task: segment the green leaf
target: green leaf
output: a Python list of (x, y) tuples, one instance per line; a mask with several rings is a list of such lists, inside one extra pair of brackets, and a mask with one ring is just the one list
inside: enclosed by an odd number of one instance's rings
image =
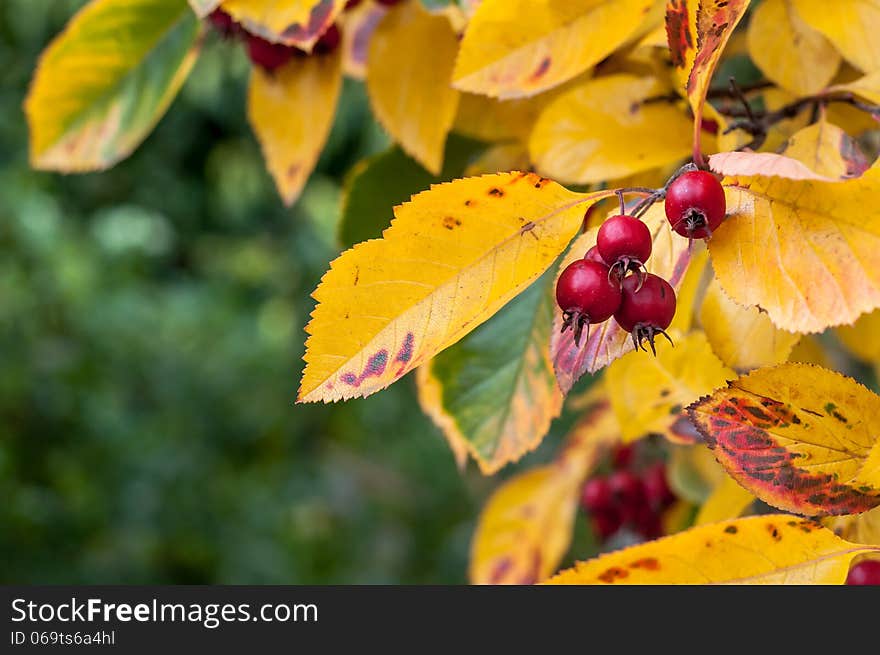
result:
[(419, 383), (422, 406), (444, 432), (455, 452), (467, 451), (475, 458), (485, 474), (493, 473), (509, 462), (515, 461), (538, 446), (548, 430), (552, 421), (561, 411), (563, 397), (556, 382), (549, 353), (549, 338), (553, 317), (553, 300), (551, 289), (554, 279), (552, 270), (544, 275), (494, 317), (453, 346), (442, 352), (420, 370)]
[(339, 238), (342, 245), (348, 247), (365, 240), (380, 237), (382, 232), (389, 224), (393, 216), (392, 207), (410, 200), (412, 195), (435, 184), (461, 176), (468, 163), (483, 147), (479, 142), (451, 134), (447, 141), (444, 159), (444, 167), (439, 176), (433, 176), (396, 146), (363, 161), (352, 171), (345, 185), (342, 214), (339, 231)]
[(199, 23), (185, 0), (94, 0), (75, 15), (66, 28), (45, 50), (35, 74), (25, 105), (30, 132), (30, 151), (32, 166), (42, 169), (76, 172), (106, 169), (129, 155), (147, 135), (165, 112), (189, 73), (196, 58)]

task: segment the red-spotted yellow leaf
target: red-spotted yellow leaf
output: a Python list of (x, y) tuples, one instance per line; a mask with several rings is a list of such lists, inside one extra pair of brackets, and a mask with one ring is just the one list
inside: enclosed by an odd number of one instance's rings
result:
[(455, 118), (460, 93), (449, 85), (459, 41), (447, 18), (429, 13), (419, 2), (405, 2), (391, 9), (380, 22), (370, 39), (367, 67), (367, 87), (373, 111), (379, 121), (405, 151), (421, 163), (426, 169), (435, 174), (440, 172), (446, 138)]
[(570, 545), (581, 484), (601, 457), (617, 439), (617, 426), (607, 399), (603, 397), (601, 384), (597, 384), (588, 392), (589, 403), (568, 437), (562, 450), (553, 463), (517, 475), (500, 486), (489, 499), (480, 516), (472, 544), (469, 577), (473, 584), (530, 584), (545, 579), (555, 571)]
[(551, 584), (841, 584), (845, 581), (851, 561), (858, 555), (880, 551), (877, 547), (859, 545), (844, 541), (817, 523), (800, 517), (783, 514), (771, 514), (728, 521), (698, 527), (667, 537), (581, 562), (549, 580)]
[(631, 441), (653, 434), (665, 434), (679, 418), (684, 407), (734, 378), (736, 374), (725, 366), (713, 353), (704, 334), (694, 331), (686, 337), (673, 333), (674, 348), (665, 342), (659, 344), (656, 357), (641, 351), (631, 352), (611, 364), (606, 371), (609, 397), (621, 427), (623, 441)]
[(801, 339), (799, 334), (778, 329), (767, 316), (754, 307), (744, 307), (731, 300), (723, 291), (717, 281), (713, 279), (706, 291), (700, 311), (700, 322), (715, 354), (729, 367), (742, 371), (783, 362), (787, 360), (794, 346)]
[(694, 525), (705, 525), (739, 517), (754, 503), (755, 497), (732, 478), (726, 474), (721, 481), (713, 490), (701, 507), (694, 521)]
[(564, 93), (550, 103), (539, 116), (529, 140), (529, 151), (538, 171), (567, 183), (593, 183), (641, 172), (679, 160), (691, 150), (691, 121), (679, 107), (668, 101), (644, 102), (656, 93), (657, 85), (655, 78), (616, 74), (587, 81)]
[(291, 205), (298, 197), (317, 162), (331, 128), (341, 87), (342, 79), (340, 52), (336, 50), (333, 54), (295, 58), (281, 68), (270, 73), (256, 67), (252, 69), (248, 98), (248, 113), (250, 122), (259, 140), (267, 167), (285, 204)]
[(791, 0), (764, 0), (752, 13), (748, 28), (748, 50), (753, 61), (769, 79), (789, 91), (800, 96), (815, 94), (828, 85), (833, 78), (840, 64), (840, 55), (827, 38), (804, 22), (795, 9)]
[(318, 302), (307, 329), (306, 365), (299, 394), (300, 401), (330, 401), (368, 395), (385, 387), (465, 336), (538, 278), (561, 253), (579, 228), (585, 208), (611, 191), (577, 194), (533, 173), (514, 172), (466, 179), (435, 186), (394, 209), (396, 217), (380, 239), (363, 242), (336, 259), (313, 295)]
[(62, 33), (50, 44), (41, 57), (25, 103), (25, 111), (30, 131), (30, 161), (35, 168), (70, 172), (80, 172), (106, 169), (128, 156), (150, 132), (168, 107), (188, 75), (196, 59), (199, 25), (185, 0), (93, 0), (77, 13)]
[(346, 4), (346, 0), (221, 0), (221, 7), (250, 32), (270, 41), (298, 47), (310, 52), (316, 41), (335, 20)]
[(840, 128), (828, 122), (823, 118), (793, 134), (785, 150), (785, 156), (800, 161), (811, 170), (820, 175), (832, 179), (841, 179), (861, 176), (869, 167), (868, 161), (855, 140)]
[(651, 8), (654, 0), (556, 0), (536, 2), (532, 0), (483, 0), (469, 22), (455, 67), (454, 84), (459, 90), (502, 98), (513, 98), (534, 95), (564, 82), (585, 71), (615, 50), (637, 31)]
[(464, 444), (484, 474), (492, 474), (509, 462), (516, 461), (539, 445), (562, 406), (563, 397), (557, 386), (549, 355), (549, 338), (552, 325), (554, 300), (551, 285), (554, 277), (548, 272), (488, 321), (418, 369), (419, 398), (423, 408), (441, 429), (452, 444)]
[(866, 362), (880, 363), (880, 310), (876, 310), (870, 313), (862, 315), (853, 325), (840, 327), (835, 330), (836, 334), (847, 350), (860, 359)]
[(709, 248), (716, 275), (723, 289), (738, 304), (763, 308), (777, 327), (794, 332), (819, 332), (830, 326), (851, 323), (861, 314), (880, 306), (880, 269), (877, 265), (880, 248), (880, 212), (877, 201), (880, 196), (880, 169), (873, 168), (859, 178), (842, 182), (827, 182), (766, 177), (734, 177), (726, 179), (728, 216), (709, 241)]
[(689, 414), (718, 460), (731, 476), (762, 500), (772, 506), (810, 516), (849, 514), (866, 511), (880, 503), (880, 398), (850, 378), (813, 365), (788, 363), (751, 372), (690, 406)]
[(677, 89), (682, 95), (686, 95), (688, 79), (695, 60), (698, 39), (697, 34), (697, 11), (699, 4), (699, 0), (669, 0), (666, 5), (665, 28), (666, 36), (669, 48), (671, 61), (677, 83)]
[[(580, 347), (575, 344), (571, 331), (560, 332), (563, 320), (561, 312), (557, 307), (551, 339), (551, 353), (558, 382), (563, 392), (567, 393), (578, 379), (586, 373), (594, 373), (634, 349), (630, 335), (622, 330), (613, 319), (591, 328), (589, 338), (581, 342)], [(672, 232), (666, 219), (662, 203), (657, 203), (642, 217), (653, 236), (653, 253), (646, 265), (649, 271), (667, 279), (676, 291), (680, 289), (691, 258), (686, 239), (682, 239)], [(575, 259), (583, 257), (586, 251), (596, 243), (597, 227), (581, 235), (572, 245), (559, 267), (559, 273)]]
[(880, 28), (880, 3), (874, 0), (790, 0), (801, 19), (828, 38), (845, 59), (866, 73), (880, 69), (880, 41), (876, 38)]

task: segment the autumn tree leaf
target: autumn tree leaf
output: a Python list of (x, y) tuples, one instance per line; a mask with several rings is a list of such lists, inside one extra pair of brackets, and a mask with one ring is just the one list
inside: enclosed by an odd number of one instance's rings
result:
[(870, 166), (856, 141), (839, 127), (822, 119), (800, 130), (791, 137), (785, 151), (785, 156), (802, 162), (811, 170), (820, 175), (832, 179), (842, 179), (861, 176)]
[(747, 33), (749, 54), (754, 62), (769, 79), (798, 96), (812, 95), (826, 87), (832, 80), (840, 64), (840, 55), (827, 38), (803, 21), (796, 10), (791, 0), (765, 0), (752, 11)]
[[(577, 347), (570, 331), (560, 332), (563, 321), (561, 309), (555, 309), (554, 327), (551, 339), (551, 353), (558, 382), (562, 391), (566, 394), (583, 374), (596, 372), (634, 349), (630, 335), (622, 330), (613, 319), (591, 328), (589, 338)], [(666, 279), (678, 293), (686, 274), (691, 257), (687, 241), (672, 232), (666, 219), (663, 207), (661, 203), (653, 206), (642, 218), (651, 231), (653, 238), (652, 256), (646, 264), (647, 270)], [(574, 242), (558, 268), (558, 274), (575, 259), (582, 258), (587, 250), (596, 244), (597, 227), (583, 234)]]
[(822, 523), (840, 537), (851, 542), (862, 544), (880, 545), (880, 506), (861, 514), (844, 516), (830, 517), (823, 519)]
[(403, 148), (429, 171), (436, 175), (441, 171), (445, 140), (454, 121), (460, 93), (449, 85), (458, 47), (457, 37), (447, 18), (429, 13), (417, 2), (404, 2), (390, 10), (377, 26), (370, 39), (367, 66), (367, 88), (374, 114), (382, 125)]
[(729, 383), (728, 388), (719, 390), (689, 406), (690, 416), (720, 463), (742, 485), (771, 506), (810, 516), (860, 513), (880, 504), (880, 398), (853, 380), (838, 373), (807, 364), (788, 363), (755, 371)]
[(880, 43), (877, 38), (880, 27), (880, 5), (874, 0), (836, 0), (832, 3), (825, 0), (790, 0), (800, 17), (813, 28), (826, 36), (847, 61), (866, 73), (880, 69)]
[(346, 76), (359, 80), (365, 80), (367, 71), (367, 61), (369, 45), (373, 33), (385, 14), (387, 9), (378, 3), (368, 2), (362, 2), (352, 9), (346, 11), (339, 17), (340, 30), (342, 38), (341, 45), (343, 61), (343, 70)]
[(621, 435), (624, 441), (632, 441), (649, 435), (666, 433), (679, 418), (683, 408), (736, 376), (714, 355), (704, 334), (695, 332), (685, 336), (673, 335), (676, 346), (659, 348), (656, 357), (637, 351), (631, 352), (611, 364), (606, 371), (609, 397), (621, 427)]
[(483, 0), (470, 20), (462, 42), (454, 74), (454, 86), (460, 90), (501, 98), (514, 98), (534, 95), (564, 82), (585, 71), (615, 50), (637, 31), (651, 8), (654, 0), (572, 0), (548, 2), (535, 2), (531, 0)]
[(93, 0), (75, 15), (62, 33), (54, 39), (42, 54), (25, 103), (25, 111), (30, 131), (30, 161), (35, 168), (68, 172), (81, 172), (106, 169), (129, 155), (149, 133), (165, 112), (190, 72), (197, 56), (199, 25), (185, 0)]
[(782, 154), (766, 152), (744, 152), (723, 152), (709, 156), (709, 167), (718, 174), (730, 177), (749, 177), (753, 176), (774, 177), (779, 177), (791, 180), (810, 180), (828, 182), (837, 182), (838, 178), (826, 176), (815, 171), (799, 160)]
[(862, 315), (853, 325), (839, 327), (835, 331), (842, 344), (856, 357), (866, 362), (880, 363), (880, 310), (876, 310), (870, 313)]
[(250, 32), (272, 42), (280, 42), (310, 52), (315, 43), (333, 22), (343, 9), (347, 0), (259, 0), (221, 0), (221, 7)]
[(526, 144), (534, 124), (541, 112), (557, 93), (553, 92), (533, 97), (508, 100), (503, 100), (467, 93), (461, 94), (454, 126), (454, 132), (487, 142), (501, 142), (520, 141)]
[(671, 447), (667, 467), (667, 479), (676, 496), (696, 505), (702, 505), (710, 498), (712, 493), (728, 476), (707, 447), (699, 441), (700, 437), (699, 433), (685, 414), (684, 422), (691, 426), (697, 439), (692, 445), (677, 446)]
[(597, 383), (588, 391), (587, 405), (565, 442), (563, 449), (551, 464), (533, 469), (509, 479), (496, 490), (487, 502), (479, 518), (472, 544), (469, 577), (473, 584), (530, 584), (545, 579), (555, 571), (570, 545), (581, 485), (603, 455), (618, 438), (617, 425), (601, 383)]
[(680, 159), (690, 151), (691, 122), (680, 108), (668, 101), (645, 101), (657, 91), (656, 79), (623, 74), (616, 74), (590, 80), (562, 94), (548, 105), (537, 120), (529, 141), (529, 151), (538, 171), (564, 182), (586, 184), (626, 176), (661, 166)]
[(693, 528), (674, 535), (581, 562), (549, 580), (549, 584), (841, 584), (845, 581), (851, 561), (858, 555), (880, 551), (877, 547), (857, 545), (843, 540), (813, 521), (786, 514), (772, 514), (728, 521)]
[(850, 92), (875, 105), (880, 105), (880, 69), (849, 83), (836, 85), (829, 88), (829, 91), (838, 92)]
[(880, 270), (874, 263), (880, 248), (880, 216), (876, 201), (880, 188), (880, 169), (871, 169), (860, 178), (843, 182), (828, 182), (745, 176), (726, 179), (728, 216), (709, 241), (709, 248), (716, 275), (724, 291), (740, 305), (762, 307), (777, 327), (794, 332), (819, 332), (830, 326), (851, 323), (861, 314), (880, 306)]
[(549, 180), (528, 173), (514, 172), (463, 179), (433, 187), (394, 209), (396, 218), (380, 239), (359, 244), (336, 259), (312, 296), (318, 301), (307, 329), (306, 365), (299, 395), (299, 401), (330, 401), (368, 395), (383, 388), (465, 336), (538, 278), (565, 248), (581, 224), (585, 207), (611, 193), (576, 194)]
[(694, 525), (705, 525), (739, 517), (755, 502), (755, 497), (732, 478), (725, 475), (721, 481), (713, 490), (701, 507), (694, 521)]
[(782, 331), (774, 325), (767, 315), (755, 307), (745, 307), (731, 301), (714, 278), (706, 290), (700, 312), (700, 322), (715, 354), (729, 367), (742, 371), (783, 362), (787, 360), (794, 346), (800, 339), (800, 334)]
[(507, 463), (516, 461), (540, 444), (554, 419), (561, 412), (563, 397), (557, 386), (549, 355), (549, 337), (552, 324), (554, 299), (550, 285), (554, 277), (548, 272), (488, 321), (418, 369), (419, 398), (423, 408), (453, 444), (463, 444), (478, 463), (482, 472), (488, 475), (496, 472)]
[(268, 73), (257, 66), (253, 67), (248, 94), (248, 114), (251, 125), (259, 140), (267, 167), (285, 204), (290, 205), (297, 199), (317, 162), (331, 128), (341, 88), (342, 78), (340, 52), (336, 51), (332, 54), (292, 59), (280, 69)]

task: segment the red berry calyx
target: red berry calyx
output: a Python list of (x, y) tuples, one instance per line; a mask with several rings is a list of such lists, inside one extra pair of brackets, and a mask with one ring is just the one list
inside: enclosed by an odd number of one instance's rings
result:
[(575, 344), (579, 346), (581, 335), (585, 327), (589, 330), (589, 325), (603, 322), (612, 316), (621, 304), (621, 288), (609, 279), (609, 270), (607, 266), (596, 262), (579, 259), (568, 265), (559, 276), (556, 287), (556, 297), (558, 305), (562, 310), (564, 319), (561, 332), (573, 327)]
[(648, 227), (640, 220), (631, 216), (622, 214), (610, 217), (603, 223), (599, 229), (597, 237), (597, 249), (603, 260), (610, 268), (610, 274), (622, 280), (631, 270), (638, 275), (641, 287), (646, 272), (645, 263), (652, 253), (652, 236)]
[(621, 328), (631, 333), (635, 348), (647, 351), (643, 342), (648, 342), (656, 357), (655, 336), (661, 333), (672, 345), (672, 340), (665, 331), (671, 323), (676, 311), (676, 299), (674, 290), (668, 282), (659, 276), (648, 273), (640, 286), (634, 276), (626, 277), (621, 284), (622, 297), (620, 306), (614, 315), (616, 321)]
[(671, 183), (666, 191), (665, 210), (668, 221), (675, 232), (690, 239), (709, 238), (725, 219), (726, 203), (724, 190), (717, 178), (711, 172), (700, 170), (691, 170), (682, 174)]

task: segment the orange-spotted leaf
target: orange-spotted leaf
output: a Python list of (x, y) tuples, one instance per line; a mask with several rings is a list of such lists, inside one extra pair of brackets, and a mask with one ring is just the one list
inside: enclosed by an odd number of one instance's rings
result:
[(340, 52), (336, 50), (333, 54), (292, 59), (288, 64), (270, 74), (258, 67), (252, 69), (248, 98), (248, 113), (250, 122), (259, 140), (267, 167), (284, 202), (289, 205), (297, 199), (317, 162), (331, 128), (342, 83)]
[(250, 32), (270, 41), (297, 47), (310, 52), (315, 43), (334, 21), (346, 4), (345, 0), (221, 0), (221, 6)]
[(395, 217), (381, 239), (361, 243), (336, 258), (313, 295), (318, 302), (307, 329), (306, 365), (299, 394), (300, 401), (332, 401), (368, 395), (384, 388), (465, 336), (536, 280), (563, 251), (580, 226), (585, 208), (612, 192), (605, 191), (588, 194), (574, 193), (551, 181), (530, 173), (513, 172), (465, 179), (435, 186), (394, 209)]
[(828, 122), (823, 118), (797, 132), (790, 138), (785, 150), (785, 156), (797, 160), (819, 175), (832, 179), (843, 179), (861, 176), (869, 167), (869, 163), (856, 141), (839, 127)]
[(880, 30), (880, 3), (874, 0), (789, 0), (801, 19), (813, 28), (826, 36), (845, 59), (866, 73), (880, 70), (880, 41), (876, 38)]
[(567, 439), (562, 450), (553, 463), (517, 475), (500, 486), (489, 499), (480, 516), (472, 544), (469, 577), (473, 584), (529, 584), (545, 579), (555, 571), (570, 545), (581, 485), (601, 457), (617, 440), (617, 425), (607, 399), (603, 397), (602, 387), (598, 383), (589, 392), (589, 403)]
[(726, 367), (713, 353), (705, 336), (698, 331), (684, 337), (673, 332), (674, 348), (665, 342), (659, 343), (656, 357), (641, 351), (631, 352), (611, 364), (606, 371), (609, 397), (621, 427), (623, 441), (631, 441), (652, 434), (666, 434), (679, 419), (684, 407), (734, 378), (736, 373)]
[(458, 46), (456, 35), (447, 17), (430, 14), (419, 2), (405, 2), (389, 10), (370, 37), (367, 66), (367, 88), (374, 115), (405, 151), (436, 176), (441, 170), (446, 137), (454, 121), (460, 93), (450, 86), (452, 71)]
[(879, 552), (880, 548), (855, 544), (842, 540), (829, 530), (810, 520), (788, 514), (769, 514), (701, 526), (667, 537), (581, 562), (549, 580), (552, 584), (844, 584), (851, 560), (860, 555)]
[(165, 112), (189, 74), (197, 56), (199, 24), (185, 0), (94, 0), (81, 9), (46, 49), (40, 58), (24, 107), (30, 133), (30, 161), (35, 168), (68, 172), (103, 170), (126, 158), (150, 132)]
[(813, 365), (788, 363), (753, 371), (690, 406), (690, 415), (719, 462), (741, 485), (772, 506), (810, 516), (862, 513), (880, 503), (880, 398), (850, 378)]
[(618, 48), (637, 32), (654, 4), (652, 0), (572, 0), (536, 3), (532, 0), (483, 0), (470, 20), (462, 42), (454, 74), (454, 84), (459, 90), (502, 98), (514, 98), (534, 95), (571, 79), (590, 68)]
[[(557, 306), (551, 340), (551, 353), (558, 382), (563, 392), (567, 393), (578, 379), (586, 373), (594, 373), (634, 349), (631, 338), (611, 319), (599, 325), (591, 326), (589, 338), (581, 341), (580, 346), (575, 345), (571, 331), (561, 332), (563, 320), (561, 311)], [(648, 271), (665, 278), (678, 291), (681, 287), (691, 259), (687, 241), (672, 232), (666, 219), (662, 203), (657, 203), (642, 217), (654, 237), (652, 256), (646, 264)], [(559, 273), (575, 259), (580, 258), (596, 243), (597, 227), (581, 235), (572, 245), (559, 267)]]

